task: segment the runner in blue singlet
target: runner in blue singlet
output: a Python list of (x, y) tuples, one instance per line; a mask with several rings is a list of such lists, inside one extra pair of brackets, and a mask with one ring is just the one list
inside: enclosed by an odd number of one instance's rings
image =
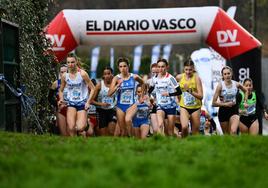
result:
[(149, 100), (149, 96), (144, 94), (148, 93), (146, 92), (148, 91), (143, 91), (142, 85), (140, 84), (138, 84), (136, 88), (137, 99), (136, 101), (137, 111), (133, 119), (133, 134), (135, 137), (143, 139), (146, 138), (149, 132), (149, 115), (150, 111), (149, 107), (151, 106)]
[(116, 106), (117, 106), (116, 112), (118, 124), (121, 132), (120, 133), (121, 136), (125, 136), (130, 133), (132, 118), (136, 112), (132, 112), (134, 111), (129, 108), (134, 104), (135, 100), (134, 100), (136, 84), (136, 81), (142, 84), (143, 84), (143, 80), (137, 75), (135, 74), (129, 73), (129, 63), (128, 59), (124, 58), (119, 58), (117, 62), (118, 67), (120, 72), (120, 74), (119, 74), (113, 78), (108, 94), (108, 96), (112, 96), (117, 90), (117, 102)]

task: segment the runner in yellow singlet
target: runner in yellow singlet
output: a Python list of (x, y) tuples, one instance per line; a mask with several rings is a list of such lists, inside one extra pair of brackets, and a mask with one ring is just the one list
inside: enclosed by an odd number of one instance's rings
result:
[(192, 127), (192, 134), (198, 134), (199, 132), (200, 120), (200, 111), (202, 104), (203, 92), (201, 80), (197, 73), (195, 73), (194, 62), (190, 59), (184, 63), (184, 73), (177, 75), (176, 78), (180, 85), (181, 91), (182, 89), (182, 94), (180, 97), (180, 118), (182, 129), (182, 137), (186, 137), (188, 134), (188, 129), (189, 119)]

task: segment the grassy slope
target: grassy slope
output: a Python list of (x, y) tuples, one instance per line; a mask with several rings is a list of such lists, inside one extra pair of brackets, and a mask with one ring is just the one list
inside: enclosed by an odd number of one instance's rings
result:
[(155, 137), (144, 141), (125, 138), (93, 138), (89, 139), (77, 138), (63, 138), (55, 136), (38, 136), (0, 132), (0, 187), (96, 187), (186, 187), (268, 187), (267, 175), (268, 173), (268, 137), (202, 137), (200, 136), (179, 140), (172, 138)]

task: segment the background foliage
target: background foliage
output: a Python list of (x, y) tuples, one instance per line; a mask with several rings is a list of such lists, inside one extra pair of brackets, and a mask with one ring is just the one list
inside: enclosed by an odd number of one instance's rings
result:
[[(47, 48), (45, 36), (43, 33), (43, 28), (47, 23), (48, 5), (54, 2), (51, 0), (0, 0), (0, 17), (19, 25), (20, 41), (21, 78), (21, 84), (26, 85), (26, 95), (33, 96), (36, 100), (35, 110), (40, 120), (41, 125), (47, 130), (49, 123), (49, 118), (52, 113), (47, 99), (48, 89), (50, 87), (51, 81), (55, 80), (55, 70), (56, 64), (53, 63), (53, 57), (45, 52)], [(35, 123), (31, 117), (27, 124), (27, 129), (31, 128), (35, 129)]]

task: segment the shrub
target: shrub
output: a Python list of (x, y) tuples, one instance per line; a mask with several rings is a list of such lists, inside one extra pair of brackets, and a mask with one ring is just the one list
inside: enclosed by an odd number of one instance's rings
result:
[[(53, 61), (53, 57), (50, 55), (46, 55), (46, 49), (47, 49), (45, 36), (42, 30), (47, 23), (48, 7), (49, 3), (52, 3), (52, 0), (11, 0), (0, 0), (0, 15), (1, 17), (19, 25), (19, 31), (20, 37), (19, 44), (20, 48), (21, 72), (21, 84), (26, 85), (26, 95), (32, 96), (36, 99), (36, 104), (34, 109), (40, 121), (42, 127), (47, 131), (49, 123), (49, 117), (51, 117), (52, 112), (47, 99), (48, 90), (52, 81), (55, 80), (55, 71), (56, 65)], [(34, 118), (29, 117), (27, 128), (36, 128)]]

